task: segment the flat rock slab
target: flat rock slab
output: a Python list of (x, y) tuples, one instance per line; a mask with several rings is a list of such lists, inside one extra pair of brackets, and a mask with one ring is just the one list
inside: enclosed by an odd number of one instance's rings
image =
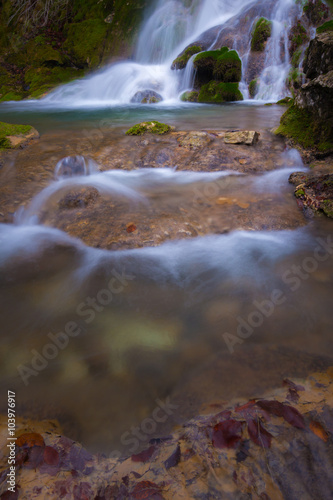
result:
[(296, 172), (290, 175), (289, 182), (295, 185), (295, 194), (298, 204), (304, 211), (307, 216), (312, 217), (316, 215), (324, 214), (333, 219), (333, 173), (327, 173), (323, 174), (319, 173), (312, 173)]

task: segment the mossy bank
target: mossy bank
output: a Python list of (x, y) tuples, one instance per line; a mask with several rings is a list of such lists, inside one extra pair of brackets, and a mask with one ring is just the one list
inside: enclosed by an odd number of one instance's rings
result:
[(65, 83), (83, 76), (89, 71), (97, 68), (118, 57), (129, 57), (146, 9), (153, 0), (84, 0), (62, 1), (59, 9), (59, 2), (50, 2), (50, 8), (44, 12), (46, 1), (41, 1), (27, 13), (21, 9), (24, 3), (3, 0), (1, 4), (0, 17), (0, 101), (39, 97), (61, 83)]

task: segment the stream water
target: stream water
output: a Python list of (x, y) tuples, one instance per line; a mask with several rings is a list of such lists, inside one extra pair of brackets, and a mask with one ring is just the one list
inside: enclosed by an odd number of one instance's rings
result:
[[(56, 159), (52, 165), (57, 179), (41, 178), (41, 188), (13, 216), (12, 223), (0, 224), (0, 242), (1, 390), (16, 390), (18, 415), (36, 418), (58, 418), (68, 436), (79, 440), (91, 450), (129, 454), (145, 447), (150, 438), (160, 436), (199, 411), (202, 404), (234, 397), (251, 397), (271, 383), (279, 384), (285, 375), (303, 375), (332, 356), (331, 334), (332, 330), (333, 255), (331, 222), (323, 217), (308, 223), (297, 206), (288, 178), (292, 171), (306, 169), (297, 152), (282, 153), (277, 169), (256, 176), (238, 175), (228, 172), (179, 172), (169, 169), (100, 172), (90, 169), (85, 176), (63, 177)], [(250, 128), (269, 129), (276, 126), (283, 111), (279, 106), (266, 107), (262, 101), (218, 106), (183, 105), (176, 100), (182, 75), (172, 73), (169, 67), (173, 57), (196, 36), (217, 23), (222, 24), (255, 2), (219, 0), (183, 3), (169, 0), (158, 4), (154, 14), (143, 27), (135, 61), (121, 63), (88, 78), (60, 88), (41, 101), (0, 104), (1, 121), (32, 123), (42, 134), (39, 156), (26, 157), (26, 166), (39, 172), (59, 140), (68, 146), (72, 135), (82, 140), (103, 127), (113, 129), (120, 143), (129, 125), (148, 118), (174, 124), (181, 130)], [(186, 209), (189, 217), (198, 212), (213, 234), (167, 242), (157, 246), (119, 250), (93, 248), (53, 226), (48, 218), (64, 190), (74, 186), (94, 186), (110, 200), (116, 199), (128, 204), (129, 213), (143, 216), (162, 208), (166, 213)], [(147, 80), (163, 83), (162, 93), (166, 102), (154, 107), (127, 104), (134, 92), (147, 87)], [(193, 192), (208, 193), (216, 180), (220, 180), (219, 198), (234, 200), (229, 212), (215, 219), (214, 209), (194, 198)], [(288, 17), (293, 1), (282, 0), (277, 3), (274, 29), (281, 25), (285, 31), (284, 16)], [(0, 172), (2, 184), (11, 189), (13, 175), (25, 168), (14, 159), (10, 172)], [(280, 75), (288, 69), (288, 61), (270, 45), (266, 56), (272, 62), (273, 52)], [(262, 99), (271, 100), (283, 92), (283, 77), (272, 93), (267, 95), (269, 83), (260, 90)], [(166, 421), (156, 422), (152, 417), (155, 407), (169, 404)], [(274, 217), (289, 225), (287, 230), (268, 230)], [(145, 430), (137, 445), (129, 442), (137, 426)], [(253, 204), (257, 207), (248, 215), (247, 230), (242, 229), (244, 211)], [(256, 230), (256, 218), (266, 212), (267, 220)], [(154, 39), (150, 52), (144, 49), (148, 34)], [(97, 216), (94, 228), (99, 231)]]

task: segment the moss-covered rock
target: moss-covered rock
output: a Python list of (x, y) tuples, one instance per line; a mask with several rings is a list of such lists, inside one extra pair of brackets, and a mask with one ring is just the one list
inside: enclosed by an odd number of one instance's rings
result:
[(331, 20), (326, 22), (317, 28), (316, 32), (317, 34), (324, 33), (329, 31), (333, 31), (333, 20)]
[(230, 50), (226, 47), (220, 48), (222, 49), (202, 52), (196, 56), (193, 62), (196, 72), (196, 83), (198, 87), (213, 80), (227, 83), (232, 82), (238, 82), (241, 80), (242, 70), (242, 64), (237, 52), (234, 50)]
[[(310, 39), (306, 29), (299, 20), (296, 25), (292, 27), (289, 33), (289, 52), (291, 57), (293, 57), (294, 53), (302, 46), (306, 44), (309, 40)], [(296, 64), (293, 65), (296, 66)]]
[(220, 103), (232, 101), (238, 101), (243, 100), (243, 96), (239, 89), (239, 85), (237, 82), (231, 83), (226, 83), (214, 81), (210, 81), (209, 83), (202, 86), (199, 93), (198, 100), (199, 103)]
[(293, 103), (293, 99), (290, 97), (286, 97), (278, 101), (277, 102), (276, 104), (278, 105), (285, 106), (289, 106)]
[(259, 86), (258, 83), (258, 79), (253, 79), (249, 84), (249, 94), (251, 98), (254, 98), (258, 91)]
[(71, 24), (68, 31), (68, 36), (64, 44), (64, 49), (68, 51), (77, 64), (82, 67), (96, 67), (101, 61), (103, 55), (99, 49), (103, 46), (103, 42), (106, 36), (108, 29), (108, 24), (100, 19), (88, 19), (78, 23)]
[(155, 121), (151, 121), (149, 122), (143, 122), (136, 125), (129, 129), (126, 133), (126, 135), (140, 136), (146, 133), (158, 134), (159, 135), (165, 134), (171, 131), (172, 129), (169, 125)]
[(131, 99), (131, 103), (151, 104), (155, 104), (161, 102), (163, 99), (161, 95), (156, 92), (152, 90), (146, 90), (144, 91), (140, 91), (136, 92), (134, 96)]
[(282, 115), (280, 125), (275, 133), (291, 139), (305, 148), (311, 148), (322, 152), (333, 151), (333, 125), (327, 121), (322, 122), (319, 118), (307, 110), (299, 108), (295, 105), (291, 105), (288, 110)]
[(266, 42), (271, 35), (272, 31), (272, 22), (263, 17), (261, 17), (255, 24), (252, 34), (251, 47), (251, 51), (263, 51), (265, 47)]
[(182, 102), (198, 102), (199, 92), (197, 91), (187, 91), (183, 93), (180, 98)]
[(16, 125), (0, 122), (0, 150), (15, 148), (20, 146), (28, 140), (38, 137), (38, 133), (32, 126), (26, 125)]
[(197, 45), (192, 45), (194, 46), (187, 47), (184, 52), (179, 55), (173, 62), (171, 68), (172, 70), (176, 70), (183, 69), (186, 67), (187, 63), (192, 56), (202, 51), (201, 47)]
[(329, 14), (329, 9), (325, 3), (320, 0), (310, 0), (306, 2), (303, 8), (303, 12), (310, 22), (315, 26), (317, 26), (328, 18)]

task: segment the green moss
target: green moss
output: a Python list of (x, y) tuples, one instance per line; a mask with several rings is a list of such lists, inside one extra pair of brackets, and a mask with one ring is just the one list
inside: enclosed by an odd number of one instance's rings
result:
[(32, 127), (28, 125), (15, 125), (9, 124), (2, 122), (0, 122), (0, 150), (7, 149), (11, 147), (10, 141), (6, 138), (9, 136), (15, 136), (19, 135), (26, 134), (32, 129)]
[(252, 32), (251, 49), (253, 51), (263, 51), (265, 47), (266, 42), (271, 35), (272, 31), (272, 22), (263, 17), (261, 17), (256, 23)]
[(292, 56), (291, 63), (294, 68), (296, 68), (300, 65), (299, 64), (302, 53), (302, 49), (299, 49), (295, 51)]
[(29, 96), (36, 98), (42, 95), (59, 84), (67, 83), (84, 75), (83, 72), (72, 68), (64, 68), (60, 67), (48, 68), (42, 67), (37, 69), (33, 68), (27, 71), (25, 75), (25, 82), (28, 87), (29, 85)]
[(136, 136), (138, 135), (142, 135), (146, 133), (151, 133), (160, 135), (165, 134), (171, 131), (171, 127), (169, 125), (155, 121), (152, 121), (148, 122), (143, 122), (136, 125), (129, 129), (126, 133), (126, 135), (132, 135)]
[(0, 97), (0, 102), (9, 101), (17, 101), (22, 100), (23, 97), (22, 94), (16, 93), (11, 91), (6, 93)]
[(281, 118), (280, 125), (275, 133), (294, 140), (305, 148), (313, 148), (321, 152), (325, 152), (333, 150), (333, 125), (327, 122), (324, 123), (315, 118), (312, 114), (305, 110), (299, 108), (294, 105), (291, 105)]
[(280, 100), (275, 104), (285, 106), (289, 106), (293, 103), (293, 99), (290, 97), (286, 97)]
[(295, 196), (299, 198), (300, 197), (304, 196), (305, 194), (305, 193), (304, 189), (299, 189), (295, 192)]
[(321, 207), (323, 211), (328, 217), (333, 218), (333, 201), (331, 200), (324, 200), (321, 205)]
[(323, 32), (333, 31), (333, 20), (331, 20), (324, 23), (324, 24), (317, 28), (316, 32), (318, 33), (316, 34), (325, 33)]
[(306, 28), (302, 25), (300, 21), (298, 21), (296, 25), (292, 28), (290, 32), (289, 37), (291, 44), (291, 52), (293, 55), (295, 51), (300, 47), (309, 41), (309, 36), (308, 36)]
[(195, 91), (186, 91), (188, 92), (184, 92), (181, 96), (180, 99), (185, 102), (198, 102), (198, 100), (199, 92)]
[(258, 81), (259, 80), (255, 79), (251, 81), (249, 85), (249, 94), (251, 98), (254, 98), (258, 91)]
[(100, 63), (102, 55), (101, 54), (101, 47), (103, 47), (103, 43), (109, 26), (102, 20), (98, 19), (89, 19), (78, 23), (74, 23), (70, 25), (67, 39), (63, 47), (68, 50), (77, 63), (82, 66), (95, 67)]
[(197, 77), (200, 83), (206, 83), (211, 80), (221, 81), (226, 83), (233, 82), (238, 82), (241, 80), (242, 64), (237, 52), (234, 50), (230, 50), (226, 47), (222, 47), (221, 49), (217, 50), (203, 52), (197, 55), (194, 60), (193, 63), (197, 71)]
[(329, 14), (329, 10), (327, 6), (320, 0), (311, 0), (304, 6), (303, 11), (306, 16), (311, 22), (314, 26), (318, 26), (321, 23), (327, 18)]
[(198, 102), (203, 103), (220, 103), (232, 101), (239, 101), (244, 99), (238, 87), (238, 83), (220, 83), (216, 81), (212, 81), (207, 84), (202, 86), (199, 93)]
[(175, 59), (172, 64), (172, 69), (183, 69), (186, 67), (187, 63), (192, 56), (202, 51), (202, 48), (199, 46), (191, 46), (186, 49), (183, 54), (182, 54)]
[(241, 80), (242, 72), (242, 64), (237, 52), (234, 50), (230, 50), (222, 53), (217, 59), (214, 67), (213, 74), (214, 79), (224, 82), (238, 82)]

